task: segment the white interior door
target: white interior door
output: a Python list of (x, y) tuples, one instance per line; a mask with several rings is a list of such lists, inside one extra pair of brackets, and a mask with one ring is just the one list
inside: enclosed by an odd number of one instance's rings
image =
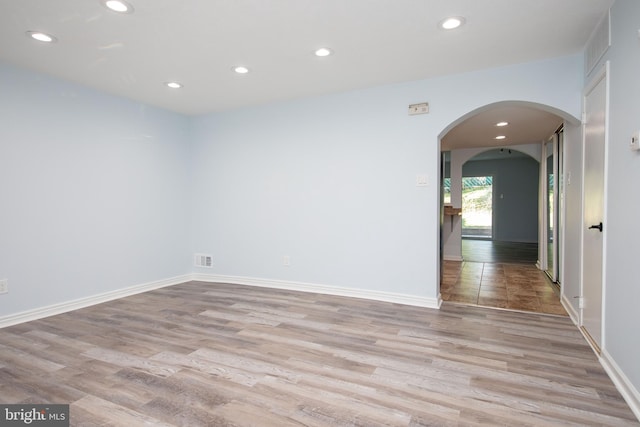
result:
[(607, 81), (605, 73), (589, 88), (585, 96), (584, 173), (584, 218), (583, 241), (583, 269), (582, 294), (583, 298), (582, 325), (597, 347), (602, 348), (603, 294), (603, 246), (604, 198), (604, 183), (605, 151), (607, 108), (606, 98), (607, 92)]

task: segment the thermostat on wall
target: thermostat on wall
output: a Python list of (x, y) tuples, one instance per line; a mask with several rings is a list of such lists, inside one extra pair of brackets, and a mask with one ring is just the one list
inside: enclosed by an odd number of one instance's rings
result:
[(429, 105), (426, 101), (425, 103), (413, 104), (409, 105), (409, 115), (414, 115), (425, 114), (429, 113)]

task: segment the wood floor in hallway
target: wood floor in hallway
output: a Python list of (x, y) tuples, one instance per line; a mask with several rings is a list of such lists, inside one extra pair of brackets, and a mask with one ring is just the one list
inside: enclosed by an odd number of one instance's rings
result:
[(236, 285), (188, 282), (55, 316), (0, 329), (0, 394), (2, 403), (70, 403), (70, 426), (350, 426), (636, 426), (640, 425), (576, 327), (564, 317), (445, 304), (440, 310), (360, 299)]

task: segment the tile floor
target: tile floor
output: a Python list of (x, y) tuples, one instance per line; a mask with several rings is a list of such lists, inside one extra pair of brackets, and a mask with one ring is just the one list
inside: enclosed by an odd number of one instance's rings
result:
[(447, 301), (492, 307), (568, 316), (560, 301), (558, 291), (547, 278), (544, 272), (537, 269), (534, 265), (526, 264), (444, 261), (443, 276), (440, 288), (443, 300)]

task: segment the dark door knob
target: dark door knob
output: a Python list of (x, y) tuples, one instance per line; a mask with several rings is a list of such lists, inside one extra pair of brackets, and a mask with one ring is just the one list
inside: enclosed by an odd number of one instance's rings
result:
[(603, 230), (603, 224), (601, 221), (599, 224), (590, 226), (589, 229), (598, 229), (601, 233)]

